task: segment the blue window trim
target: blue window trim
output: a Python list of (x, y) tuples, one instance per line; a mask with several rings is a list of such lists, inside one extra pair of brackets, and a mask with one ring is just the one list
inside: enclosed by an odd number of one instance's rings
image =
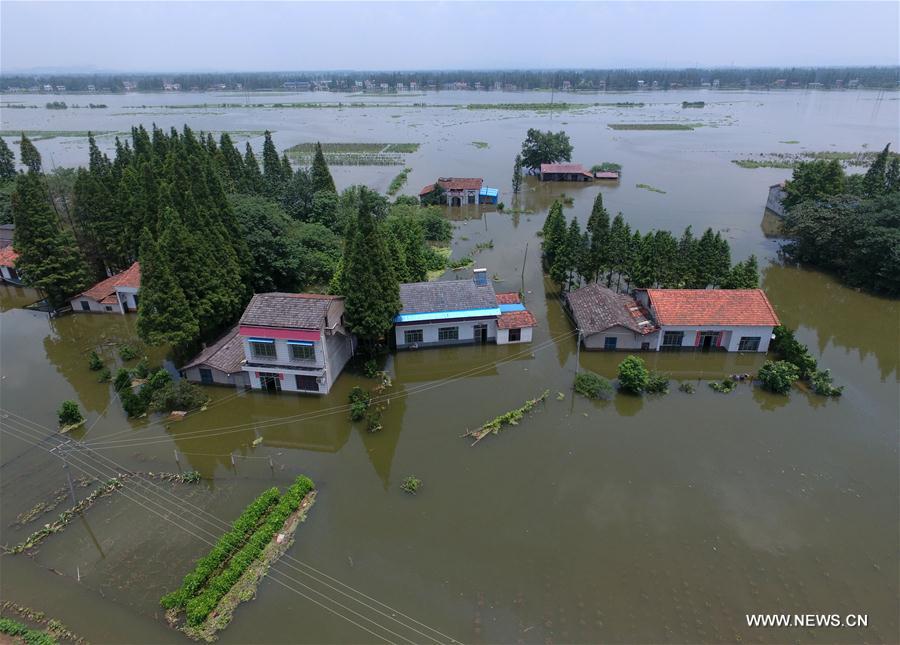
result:
[(275, 339), (255, 338), (251, 337), (247, 341), (254, 343), (266, 343), (275, 344)]
[(287, 343), (289, 345), (314, 346), (314, 342), (310, 341), (288, 340)]

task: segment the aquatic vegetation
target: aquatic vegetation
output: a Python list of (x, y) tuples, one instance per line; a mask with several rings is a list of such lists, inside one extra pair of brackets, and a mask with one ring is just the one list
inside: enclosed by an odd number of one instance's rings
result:
[(646, 393), (667, 394), (669, 391), (669, 383), (670, 379), (668, 375), (655, 371), (650, 372), (645, 391)]
[(479, 149), (485, 149), (490, 147), (488, 142), (480, 141), (474, 141), (470, 143), (472, 145)]
[(596, 399), (608, 397), (613, 392), (613, 387), (610, 381), (592, 372), (581, 372), (575, 376), (574, 385), (575, 392), (591, 399)]
[(687, 123), (609, 123), (608, 127), (615, 130), (631, 131), (642, 130), (646, 130), (657, 131), (661, 130), (684, 131), (688, 131), (693, 130), (698, 127), (702, 127), (703, 124), (695, 123), (685, 124)]
[(497, 110), (520, 111), (563, 111), (583, 109), (601, 105), (597, 103), (590, 104), (586, 103), (570, 103), (561, 102), (557, 103), (474, 103), (466, 105), (464, 109), (473, 110)]
[(766, 361), (759, 371), (757, 376), (764, 388), (775, 393), (782, 394), (786, 394), (790, 391), (792, 384), (800, 378), (800, 369), (794, 364), (783, 360), (781, 361)]
[(403, 186), (406, 182), (409, 174), (413, 169), (409, 167), (405, 167), (391, 182), (387, 191), (388, 196), (394, 196)]
[(644, 189), (650, 191), (662, 194), (666, 194), (666, 191), (652, 186), (648, 184), (641, 183), (636, 184), (636, 188)]
[(720, 382), (716, 381), (709, 382), (709, 387), (717, 392), (726, 394), (732, 392), (737, 386), (737, 381), (727, 378)]
[(47, 102), (45, 107), (49, 110), (61, 110), (68, 109), (68, 105), (63, 101), (54, 101), (50, 102)]
[[(329, 165), (348, 166), (383, 165), (403, 165), (404, 161), (403, 155), (416, 152), (421, 144), (417, 143), (323, 143), (322, 148), (326, 161)], [(310, 165), (314, 157), (316, 143), (300, 143), (286, 149), (285, 152), (291, 160), (303, 165)]]
[(832, 397), (837, 397), (842, 395), (843, 390), (843, 386), (835, 386), (829, 369), (816, 371), (816, 372), (810, 376), (809, 381), (812, 388), (815, 393), (823, 396)]
[(705, 101), (697, 101), (693, 102), (687, 101), (682, 101), (682, 109), (689, 108), (701, 108), (705, 107)]
[(403, 491), (413, 495), (415, 495), (421, 486), (422, 484), (421, 480), (413, 476), (408, 476), (401, 482), (401, 488)]
[(200, 408), (208, 402), (209, 398), (200, 387), (185, 380), (160, 382), (154, 383), (152, 378), (141, 390), (142, 396), (145, 388), (149, 388), (152, 394), (150, 398), (149, 407), (158, 412), (168, 412), (176, 410), (186, 411)]
[(89, 369), (93, 371), (98, 371), (103, 369), (104, 365), (103, 361), (96, 351), (92, 351), (89, 357)]
[[(69, 642), (78, 645), (87, 645), (87, 641), (67, 628), (61, 621), (49, 617), (43, 612), (35, 610), (8, 600), (3, 600), (0, 604), (0, 610), (4, 613), (13, 613), (18, 615), (29, 623), (39, 625), (44, 628), (45, 633), (54, 639)], [(26, 643), (32, 642), (25, 638)], [(39, 643), (42, 641), (33, 641)]]
[[(806, 151), (793, 153), (761, 153), (757, 156), (732, 160), (734, 164), (742, 168), (754, 169), (759, 168), (769, 168), (792, 169), (798, 167), (801, 162), (822, 160), (827, 161), (837, 160), (845, 167), (866, 167), (871, 165), (880, 152), (872, 151), (848, 152), (844, 151)], [(783, 141), (780, 143), (795, 144), (800, 141)]]
[(467, 431), (462, 437), (475, 437), (475, 441), (472, 444), (473, 446), (490, 433), (498, 434), (505, 426), (516, 425), (536, 406), (547, 399), (549, 395), (549, 390), (545, 390), (539, 397), (528, 400), (520, 407), (496, 417), (474, 430)]
[(779, 143), (786, 144), (798, 144), (801, 142), (797, 140), (785, 140), (783, 141), (779, 141)]
[(494, 249), (494, 244), (493, 239), (487, 241), (476, 244), (474, 248), (474, 252), (479, 252), (483, 250), (490, 249)]
[(450, 260), (447, 265), (449, 268), (455, 271), (466, 267), (474, 263), (474, 261), (470, 256), (465, 256), (454, 260)]
[(119, 392), (131, 387), (132, 380), (130, 371), (125, 368), (120, 368), (117, 372), (113, 382), (115, 390)]
[(349, 393), (349, 400), (350, 408), (349, 415), (351, 421), (359, 421), (364, 418), (369, 407), (371, 398), (370, 394), (358, 386), (354, 386)]
[(622, 167), (620, 164), (611, 162), (602, 162), (602, 163), (593, 165), (590, 169), (592, 173), (601, 172), (620, 172)]
[(794, 364), (799, 369), (799, 377), (805, 379), (816, 373), (817, 361), (811, 354), (807, 346), (797, 341), (793, 331), (781, 324), (774, 329), (774, 337), (769, 348), (784, 360)]
[(126, 362), (130, 361), (134, 359), (138, 356), (138, 351), (133, 345), (129, 344), (121, 344), (119, 347), (119, 354), (121, 359)]
[(686, 382), (679, 384), (679, 391), (689, 394), (694, 394), (696, 390), (695, 386), (692, 383)]

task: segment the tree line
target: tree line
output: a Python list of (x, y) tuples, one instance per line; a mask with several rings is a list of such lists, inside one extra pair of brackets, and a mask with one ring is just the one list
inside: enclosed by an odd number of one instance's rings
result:
[[(391, 268), (391, 284), (426, 279), (428, 271), (443, 267), (444, 260), (431, 245), (450, 241), (451, 228), (438, 209), (421, 208), (413, 198), (400, 197), (394, 204), (358, 185), (338, 193), (319, 145), (310, 168), (294, 169), (266, 131), (260, 160), (248, 143), (242, 155), (226, 132), (217, 140), (210, 134), (196, 134), (186, 125), (181, 132), (138, 127), (125, 142), (117, 139), (112, 159), (102, 152), (89, 136), (89, 166), (77, 170), (67, 188), (53, 191), (54, 181), (42, 172), (40, 154), (24, 135), (20, 147), (25, 172), (15, 173), (14, 159), (0, 138), (0, 173), (11, 169), (15, 187), (12, 198), (18, 268), (28, 284), (42, 290), (55, 308), (88, 286), (139, 261), (142, 269), (137, 328), (140, 336), (151, 344), (169, 343), (184, 349), (215, 337), (236, 321), (253, 292), (338, 289), (338, 294), (358, 284), (357, 271), (368, 271), (364, 261), (352, 262), (346, 252), (354, 248), (361, 211), (371, 214)], [(367, 330), (362, 308), (347, 322)]]
[(645, 233), (632, 229), (620, 212), (611, 220), (603, 204), (602, 193), (598, 193), (584, 231), (575, 216), (567, 223), (561, 203), (556, 201), (551, 207), (542, 230), (542, 248), (544, 264), (551, 279), (563, 290), (569, 290), (587, 283), (599, 282), (617, 290), (639, 288), (758, 288), (758, 269), (756, 257), (752, 255), (745, 261), (731, 265), (729, 242), (709, 227), (698, 239), (689, 225), (678, 239), (668, 231), (658, 230)]
[(356, 89), (356, 82), (370, 81), (377, 86), (385, 82), (392, 88), (398, 83), (417, 83), (419, 88), (433, 87), (441, 89), (450, 84), (465, 83), (470, 87), (493, 88), (495, 83), (520, 89), (562, 89), (564, 81), (570, 83), (566, 87), (588, 90), (604, 87), (609, 90), (631, 90), (639, 88), (638, 81), (643, 81), (648, 85), (656, 80), (663, 89), (674, 83), (689, 87), (699, 87), (704, 83), (718, 80), (721, 87), (768, 86), (781, 79), (804, 86), (815, 81), (827, 86), (856, 79), (864, 86), (894, 88), (900, 78), (897, 66), (865, 67), (788, 67), (744, 68), (728, 67), (669, 69), (648, 68), (642, 69), (475, 70), (437, 71), (253, 72), (146, 74), (48, 74), (35, 75), (11, 74), (0, 75), (0, 86), (24, 88), (47, 85), (63, 85), (70, 91), (88, 91), (89, 87), (117, 92), (125, 91), (125, 83), (134, 83), (140, 91), (161, 91), (166, 83), (178, 83), (185, 91), (194, 88), (204, 89), (223, 85), (232, 89), (239, 83), (244, 90), (277, 89), (287, 82), (327, 83), (331, 89), (343, 91)]
[(850, 285), (896, 297), (900, 294), (900, 155), (890, 151), (887, 144), (864, 174), (846, 175), (839, 162), (818, 160), (799, 164), (785, 186), (783, 234), (790, 240), (781, 249), (787, 259), (818, 267), (835, 274)]

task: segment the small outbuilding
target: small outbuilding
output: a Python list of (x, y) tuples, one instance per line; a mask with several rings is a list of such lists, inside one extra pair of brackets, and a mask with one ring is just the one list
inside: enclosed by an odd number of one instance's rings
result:
[(497, 331), (496, 344), (528, 343), (532, 341), (533, 329), (536, 325), (536, 320), (533, 314), (523, 305), (517, 292), (495, 294), (501, 312), (497, 322)]
[(541, 181), (557, 181), (580, 182), (588, 182), (593, 181), (594, 175), (580, 164), (566, 163), (558, 164), (541, 164), (540, 169), (540, 177)]
[(239, 335), (239, 327), (235, 326), (212, 344), (206, 347), (188, 363), (181, 368), (181, 374), (187, 381), (208, 385), (218, 384), (249, 388), (250, 384), (249, 376), (242, 368), (245, 356), (243, 342)]
[(787, 194), (784, 188), (784, 182), (770, 186), (769, 189), (766, 205), (766, 210), (770, 211), (775, 215), (781, 218), (785, 218), (785, 210), (783, 205), (783, 201)]

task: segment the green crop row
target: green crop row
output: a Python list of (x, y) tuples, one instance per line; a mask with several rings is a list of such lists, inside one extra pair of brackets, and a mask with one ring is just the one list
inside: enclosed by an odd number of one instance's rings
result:
[(59, 642), (47, 633), (32, 629), (17, 621), (7, 618), (0, 618), (0, 633), (5, 634), (9, 636), (21, 638), (23, 642), (29, 645), (55, 645)]
[(240, 550), (230, 560), (227, 567), (210, 580), (203, 592), (189, 600), (186, 606), (186, 612), (189, 625), (199, 626), (215, 608), (224, 595), (234, 586), (247, 569), (259, 556), (275, 535), (282, 527), (286, 519), (298, 508), (300, 503), (307, 494), (314, 489), (314, 483), (307, 477), (301, 475), (281, 497), (279, 502)]
[(198, 593), (210, 576), (240, 548), (280, 498), (279, 490), (274, 487), (265, 491), (250, 504), (233, 524), (231, 529), (220, 538), (210, 552), (196, 563), (194, 570), (185, 576), (180, 588), (163, 596), (160, 602), (166, 609), (184, 607)]

